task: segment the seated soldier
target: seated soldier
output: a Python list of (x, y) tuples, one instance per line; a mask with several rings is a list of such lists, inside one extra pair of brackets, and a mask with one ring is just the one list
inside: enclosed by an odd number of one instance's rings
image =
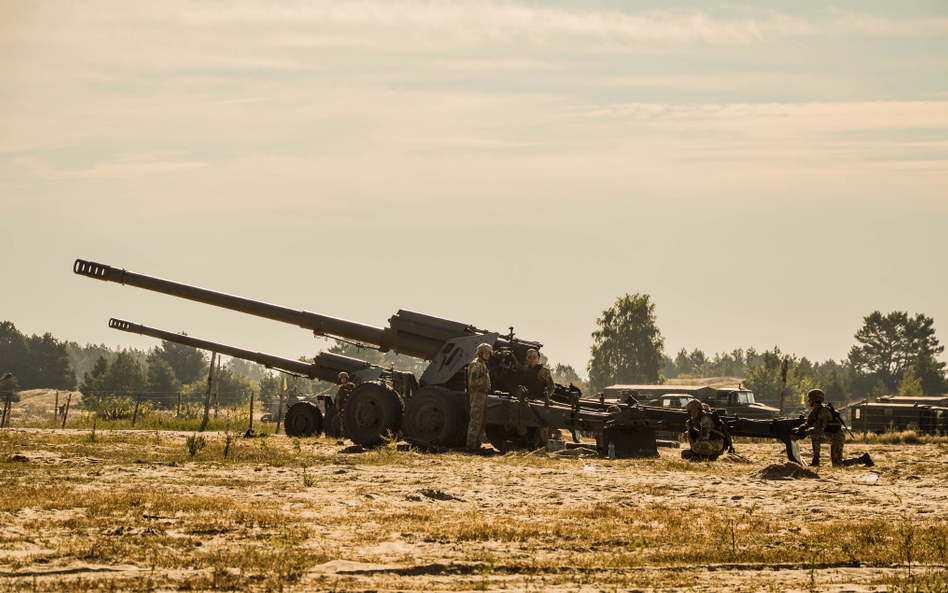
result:
[(723, 452), (725, 444), (725, 436), (719, 421), (712, 414), (709, 408), (694, 398), (687, 403), (686, 408), (690, 416), (686, 424), (691, 450), (682, 451), (682, 459), (715, 459)]

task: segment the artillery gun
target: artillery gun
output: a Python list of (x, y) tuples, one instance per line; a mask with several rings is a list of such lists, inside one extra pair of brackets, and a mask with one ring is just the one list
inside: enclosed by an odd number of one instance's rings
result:
[[(384, 329), (302, 310), (297, 310), (162, 279), (84, 260), (75, 260), (74, 273), (95, 279), (127, 285), (303, 327), (319, 337), (333, 338), (367, 348), (398, 353), (431, 361), (417, 382), (411, 374), (383, 369), (358, 360), (320, 352), (310, 364), (227, 346), (119, 320), (111, 322), (112, 327), (227, 354), (311, 378), (334, 381), (339, 371), (359, 368), (351, 375), (356, 386), (348, 398), (343, 420), (348, 436), (356, 443), (370, 446), (379, 444), (387, 434), (403, 431), (406, 439), (415, 444), (444, 448), (463, 446), (468, 416), (465, 370), (480, 343), (491, 343), (497, 354), (488, 361), (495, 393), (490, 394), (486, 414), (488, 439), (501, 450), (531, 444), (539, 428), (603, 431), (611, 415), (608, 404), (591, 400), (581, 402), (578, 388), (557, 386), (549, 404), (536, 406), (518, 386), (516, 371), (504, 362), (503, 351), (512, 352), (522, 361), (529, 349), (542, 349), (540, 342), (515, 338), (512, 327), (507, 334), (479, 329), (472, 325), (400, 309)], [(318, 433), (321, 412), (314, 408), (288, 419), (287, 428), (304, 434)], [(653, 434), (621, 439), (629, 442), (628, 454), (656, 453)], [(650, 424), (643, 418), (630, 423), (627, 428), (636, 434)], [(304, 426), (306, 417), (312, 418), (312, 425)], [(617, 455), (628, 448), (619, 446)]]
[[(501, 451), (531, 446), (542, 429), (570, 430), (578, 442), (579, 431), (595, 433), (599, 450), (614, 449), (617, 457), (658, 456), (654, 431), (685, 423), (686, 416), (662, 414), (641, 406), (583, 398), (576, 387), (557, 385), (549, 401), (538, 401), (525, 391), (513, 366), (506, 362), (503, 352), (511, 352), (524, 361), (527, 350), (543, 348), (540, 342), (516, 338), (512, 326), (506, 334), (480, 329), (472, 325), (400, 309), (384, 329), (303, 310), (298, 310), (162, 279), (84, 260), (76, 260), (73, 269), (77, 275), (131, 286), (294, 325), (310, 330), (318, 337), (325, 337), (384, 352), (390, 351), (430, 361), (421, 377), (330, 353), (320, 353), (309, 363), (242, 349), (115, 319), (109, 321), (112, 327), (249, 360), (301, 376), (334, 382), (340, 370), (348, 372), (356, 385), (346, 403), (342, 419), (348, 437), (358, 444), (375, 447), (389, 435), (402, 432), (406, 440), (419, 446), (443, 450), (463, 446), (468, 422), (469, 406), (466, 391), (466, 366), (475, 356), (478, 343), (491, 343), (495, 351), (488, 363), (493, 389), (487, 399), (485, 432), (492, 445)], [(322, 432), (324, 416), (316, 405), (302, 401), (288, 409), (285, 426), (288, 434), (308, 435)], [(792, 461), (789, 433), (762, 422), (747, 429), (748, 435), (784, 439)]]
[[(418, 390), (414, 374), (389, 369), (357, 359), (333, 353), (320, 352), (311, 363), (243, 349), (190, 336), (175, 333), (123, 320), (113, 318), (108, 322), (111, 328), (135, 334), (143, 335), (258, 363), (269, 369), (277, 369), (291, 375), (326, 381), (335, 381), (340, 372), (346, 372), (358, 383), (378, 382), (393, 386), (399, 392), (408, 393)], [(320, 434), (324, 428), (332, 424), (335, 410), (331, 402), (322, 410), (312, 402), (302, 401), (288, 407), (284, 420), (285, 429), (290, 436), (309, 436)]]

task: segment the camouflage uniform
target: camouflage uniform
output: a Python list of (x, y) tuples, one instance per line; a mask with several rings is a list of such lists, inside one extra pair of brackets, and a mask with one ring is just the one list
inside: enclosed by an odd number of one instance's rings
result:
[[(538, 362), (534, 367), (527, 364), (521, 364), (515, 355), (511, 352), (506, 359), (511, 361), (517, 373), (520, 384), (526, 389), (529, 396), (538, 399), (542, 397), (549, 406), (551, 396), (555, 390), (555, 385), (550, 371)], [(551, 429), (545, 426), (540, 426), (537, 431), (532, 445), (542, 447), (551, 437)], [(518, 436), (523, 437), (528, 435), (527, 427), (517, 426)], [(538, 352), (534, 349), (529, 349), (527, 353), (528, 361), (531, 356), (539, 358)]]
[(491, 388), (489, 369), (485, 360), (479, 354), (468, 366), (468, 387), (470, 403), (470, 418), (467, 437), (467, 448), (472, 449), (479, 448), (481, 434), (484, 429), (485, 423), (484, 415), (486, 406), (486, 397)]
[(510, 356), (509, 359), (518, 373), (521, 384), (527, 388), (529, 394), (536, 398), (542, 397), (548, 403), (555, 389), (555, 385), (550, 370), (539, 363), (533, 367), (526, 365), (520, 363), (515, 356)]
[[(352, 383), (347, 381), (346, 383), (341, 383), (338, 388), (335, 402), (336, 412), (340, 419), (343, 420), (344, 406), (349, 395), (354, 388)], [(340, 424), (341, 428), (341, 436), (345, 437), (345, 424), (342, 420)]]
[(831, 447), (831, 461), (833, 466), (843, 465), (843, 448), (845, 440), (845, 435), (842, 431), (842, 424), (835, 419), (834, 415), (828, 407), (820, 403), (811, 410), (804, 425), (806, 427), (805, 436), (810, 437), (813, 448), (813, 465), (818, 465), (820, 455), (821, 443), (829, 443)]
[(691, 450), (694, 454), (704, 456), (717, 456), (724, 450), (724, 434), (719, 428), (710, 412), (702, 407), (697, 418), (689, 418), (686, 423)]

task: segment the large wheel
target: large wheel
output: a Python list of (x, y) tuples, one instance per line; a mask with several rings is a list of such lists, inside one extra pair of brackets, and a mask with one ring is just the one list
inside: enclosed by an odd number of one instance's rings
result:
[(328, 436), (338, 438), (342, 436), (342, 417), (338, 414), (334, 405), (329, 405), (326, 414), (324, 422), (325, 428), (325, 434)]
[(467, 415), (459, 394), (442, 387), (425, 387), (410, 397), (405, 407), (404, 430), (406, 439), (417, 444), (427, 444), (446, 447), (455, 447), (462, 443), (466, 436), (467, 422)]
[(397, 393), (385, 385), (378, 383), (363, 383), (353, 389), (345, 403), (343, 420), (347, 437), (356, 443), (368, 447), (381, 445), (388, 434), (396, 435), (401, 427), (402, 415), (402, 407)]
[(318, 407), (309, 402), (299, 402), (289, 407), (287, 411), (284, 420), (284, 427), (285, 431), (288, 436), (298, 436), (307, 437), (321, 434), (323, 427), (323, 417), (321, 412)]
[(537, 439), (538, 429), (535, 427), (526, 427), (526, 435), (520, 435), (516, 427), (503, 425), (489, 424), (485, 428), (485, 432), (491, 445), (496, 449), (502, 453), (506, 453), (512, 450), (527, 450), (535, 448), (537, 444)]

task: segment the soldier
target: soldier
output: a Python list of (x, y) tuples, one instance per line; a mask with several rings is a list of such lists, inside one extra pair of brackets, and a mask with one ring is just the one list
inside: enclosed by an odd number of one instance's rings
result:
[(468, 388), (470, 404), (470, 419), (466, 443), (468, 451), (476, 451), (480, 449), (480, 437), (485, 425), (484, 413), (486, 406), (486, 397), (491, 388), (490, 376), (487, 363), (493, 351), (491, 345), (487, 343), (481, 343), (476, 350), (477, 357), (468, 366)]
[[(521, 364), (513, 352), (504, 352), (505, 360), (510, 361), (517, 372), (520, 384), (526, 389), (529, 396), (536, 399), (543, 398), (546, 406), (550, 406), (550, 399), (556, 387), (549, 369), (540, 364), (538, 350), (530, 348), (526, 354), (527, 365)], [(551, 435), (550, 429), (546, 427), (539, 427), (533, 444), (540, 447), (545, 446)], [(518, 434), (523, 437), (529, 433), (526, 428), (522, 426), (517, 427)]]
[(341, 421), (340, 423), (341, 429), (341, 436), (345, 438), (345, 424), (343, 420), (343, 413), (346, 400), (351, 392), (354, 388), (353, 384), (349, 382), (349, 377), (348, 373), (343, 371), (338, 374), (339, 385), (335, 402), (336, 412)]
[(692, 399), (687, 403), (686, 408), (690, 416), (686, 424), (691, 450), (682, 451), (682, 459), (700, 459), (704, 458), (715, 459), (723, 452), (725, 443), (725, 435), (719, 421), (711, 413), (710, 408), (696, 399)]
[(810, 465), (817, 468), (820, 464), (820, 451), (822, 443), (827, 442), (831, 445), (831, 462), (833, 466), (845, 466), (862, 463), (868, 466), (874, 465), (868, 453), (854, 459), (842, 460), (845, 437), (841, 418), (829, 407), (824, 405), (825, 395), (821, 389), (814, 389), (809, 392), (807, 396), (809, 404), (812, 408), (804, 424), (797, 428), (792, 436), (793, 440), (810, 437), (813, 449), (813, 458)]
[(510, 360), (518, 373), (521, 382), (531, 396), (538, 398), (543, 397), (548, 407), (550, 399), (555, 389), (555, 385), (550, 371), (539, 362), (539, 355), (537, 349), (529, 349), (526, 354), (527, 365), (521, 364), (512, 351), (506, 355), (506, 359)]

